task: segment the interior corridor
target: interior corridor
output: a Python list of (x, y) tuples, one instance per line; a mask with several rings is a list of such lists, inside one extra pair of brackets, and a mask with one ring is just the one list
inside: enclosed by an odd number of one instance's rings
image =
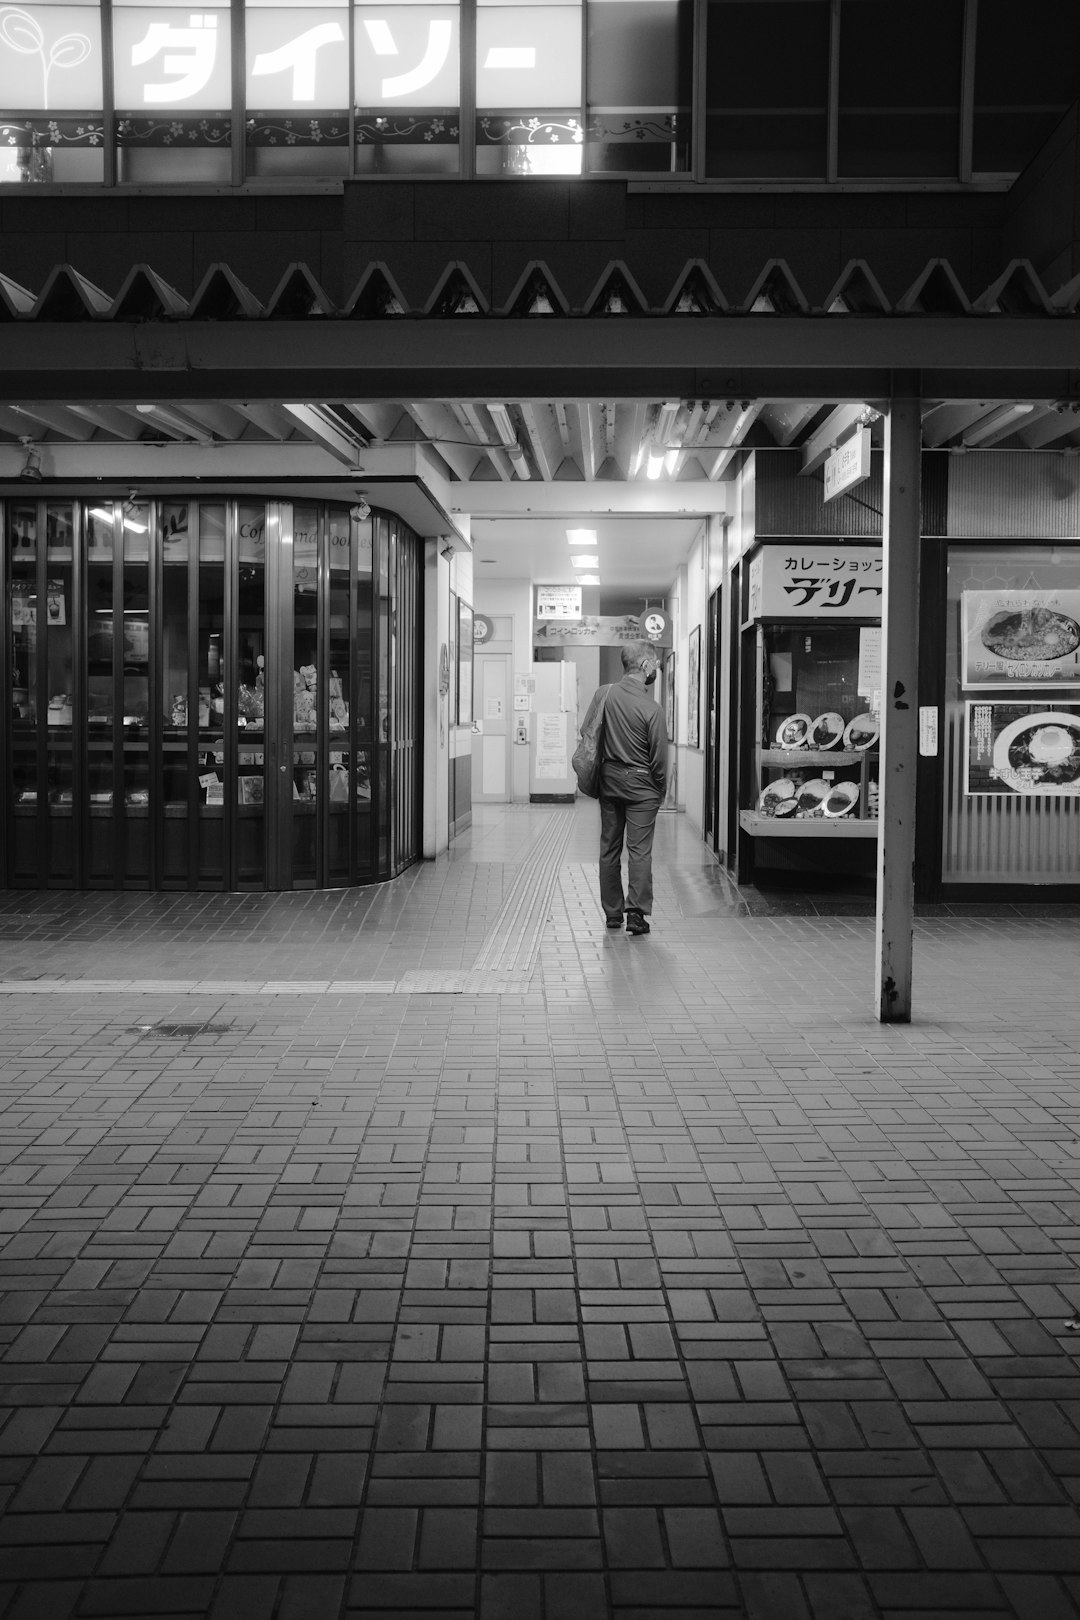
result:
[(596, 805), (574, 807), (483, 807), (450, 854), (380, 888), (284, 895), (9, 892), (0, 895), (0, 1175), (0, 1616), (7, 1620), (167, 1615), (189, 1620), (340, 1620), (344, 1616), (524, 1620), (866, 1620), (956, 1613), (1044, 1620), (1080, 1615), (1080, 1276), (1079, 907), (940, 907), (916, 920), (914, 1022), (883, 1027), (873, 1017), (874, 908), (866, 899), (780, 898), (734, 888), (681, 815), (658, 822), (654, 933), (639, 940), (607, 929), (595, 895)]

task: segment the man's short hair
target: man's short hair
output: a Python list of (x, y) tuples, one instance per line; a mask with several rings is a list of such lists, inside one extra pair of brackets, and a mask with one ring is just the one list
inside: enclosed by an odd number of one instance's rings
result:
[(624, 669), (628, 671), (638, 666), (643, 658), (653, 650), (652, 644), (646, 641), (638, 640), (622, 644), (621, 657)]

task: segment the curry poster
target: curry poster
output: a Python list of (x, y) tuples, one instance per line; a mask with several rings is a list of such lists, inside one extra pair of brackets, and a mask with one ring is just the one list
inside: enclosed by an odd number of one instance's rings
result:
[(1080, 686), (1080, 590), (979, 590), (964, 590), (962, 600), (962, 682), (965, 687), (1004, 688), (1021, 684), (1026, 687)]
[(1080, 704), (969, 701), (966, 705), (965, 749), (966, 761), (966, 795), (1077, 796), (1080, 792)]

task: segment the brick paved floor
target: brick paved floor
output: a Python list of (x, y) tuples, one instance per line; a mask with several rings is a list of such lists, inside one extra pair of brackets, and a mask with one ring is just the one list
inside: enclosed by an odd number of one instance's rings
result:
[(733, 890), (678, 818), (661, 820), (655, 933), (645, 940), (607, 932), (594, 896), (595, 808), (484, 813), (452, 855), (376, 892), (274, 897), (0, 895), (0, 1288), (0, 1615), (5, 1620), (171, 1616), (173, 1620), (435, 1620), (736, 1620), (924, 1620), (937, 1614), (1044, 1620), (1080, 1615), (1080, 1334), (1066, 1327), (1080, 1304), (1080, 935), (1075, 914), (1014, 907), (918, 920), (914, 1023), (885, 1029), (871, 1019), (873, 922), (864, 905), (786, 904)]

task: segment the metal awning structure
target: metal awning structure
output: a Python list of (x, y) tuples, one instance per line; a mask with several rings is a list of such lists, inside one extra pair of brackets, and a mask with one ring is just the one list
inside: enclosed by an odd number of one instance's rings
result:
[[(409, 308), (385, 264), (371, 263), (342, 307), (332, 304), (305, 265), (291, 265), (264, 306), (224, 264), (212, 267), (191, 299), (184, 299), (149, 265), (135, 265), (111, 297), (67, 265), (56, 265), (36, 293), (0, 276), (0, 451), (25, 439), (68, 447), (217, 446), (315, 447), (328, 464), (353, 468), (360, 452), (402, 441), (436, 446), (451, 480), (518, 482), (639, 478), (649, 450), (680, 451), (663, 478), (717, 480), (742, 443), (801, 445), (822, 428), (824, 407), (886, 400), (899, 390), (927, 402), (926, 444), (1005, 443), (1029, 447), (1080, 442), (1072, 405), (1080, 402), (1080, 276), (1050, 292), (1027, 260), (1013, 260), (990, 286), (971, 295), (946, 260), (932, 260), (902, 297), (891, 304), (865, 261), (852, 260), (820, 304), (810, 305), (786, 261), (769, 260), (744, 298), (730, 303), (703, 261), (691, 260), (659, 308), (648, 307), (628, 264), (613, 261), (579, 310), (572, 308), (542, 261), (529, 261), (505, 305), (490, 310), (467, 263), (450, 263), (421, 308)], [(1004, 404), (1033, 404), (1034, 408), (985, 421)]]

